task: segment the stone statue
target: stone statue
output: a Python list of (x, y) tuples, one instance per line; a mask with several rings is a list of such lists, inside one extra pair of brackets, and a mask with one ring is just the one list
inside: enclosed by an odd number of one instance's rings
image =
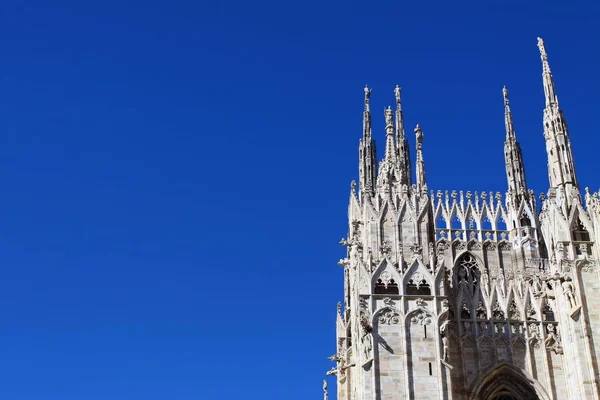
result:
[(443, 361), (447, 361), (449, 356), (449, 343), (447, 330), (448, 330), (451, 323), (450, 319), (446, 319), (440, 326), (440, 333), (442, 336), (442, 346), (443, 344), (442, 353), (442, 359)]
[(538, 275), (534, 275), (532, 282), (533, 293), (534, 295), (538, 295), (541, 294), (542, 290), (542, 284), (541, 279)]
[(562, 283), (563, 295), (564, 293), (565, 299), (566, 299), (570, 309), (575, 308), (577, 305), (574, 293), (575, 288), (569, 276), (568, 275)]
[(554, 325), (551, 324), (547, 326), (548, 335), (544, 341), (545, 347), (553, 351), (558, 354), (562, 354), (562, 346), (560, 342), (560, 339), (557, 333)]
[(323, 384), (324, 400), (328, 400), (328, 385), (326, 380), (323, 380)]
[(400, 100), (400, 98), (401, 90), (402, 90), (397, 84), (394, 90), (396, 100), (399, 104)]
[(448, 361), (449, 355), (449, 343), (447, 336), (442, 336), (442, 341), (443, 349), (442, 360), (444, 361)]
[(388, 106), (388, 107), (385, 111), (386, 126), (394, 125), (393, 124), (393, 112), (391, 108), (391, 107)]
[(538, 36), (537, 41), (537, 45), (541, 54), (542, 59), (546, 59), (547, 58), (547, 54), (545, 48), (544, 42), (542, 38)]
[(428, 246), (428, 256), (431, 264), (434, 261), (435, 257), (435, 252), (434, 245), (431, 241)]
[(505, 105), (507, 105), (509, 104), (508, 95), (508, 91), (506, 86), (504, 86), (503, 89), (503, 94)]
[(362, 345), (363, 343), (363, 351), (365, 359), (366, 360), (370, 360), (371, 358), (372, 344), (372, 338), (370, 330), (363, 326), (363, 333), (361, 339)]
[(423, 138), (423, 132), (419, 125), (417, 124), (414, 130), (414, 131), (416, 135), (416, 141), (417, 145), (418, 145), (422, 144)]

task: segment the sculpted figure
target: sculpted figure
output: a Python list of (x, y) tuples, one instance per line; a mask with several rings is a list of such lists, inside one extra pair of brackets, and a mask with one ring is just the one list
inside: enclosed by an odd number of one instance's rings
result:
[(449, 350), (448, 339), (446, 336), (442, 336), (443, 351), (442, 358), (444, 361), (448, 361), (449, 354)]
[(393, 125), (393, 112), (390, 106), (385, 111), (386, 126)]
[(442, 360), (447, 361), (449, 356), (449, 347), (448, 332), (451, 322), (448, 318), (440, 325), (440, 333), (442, 336), (442, 346), (443, 344), (442, 353)]
[(576, 300), (574, 295), (574, 291), (575, 289), (570, 277), (567, 276), (562, 284), (563, 293), (566, 299), (569, 306), (569, 308), (573, 308), (577, 306)]
[(401, 89), (397, 84), (394, 90), (396, 101), (399, 102), (400, 100)]
[(324, 400), (328, 400), (328, 385), (326, 380), (323, 380), (323, 384)]

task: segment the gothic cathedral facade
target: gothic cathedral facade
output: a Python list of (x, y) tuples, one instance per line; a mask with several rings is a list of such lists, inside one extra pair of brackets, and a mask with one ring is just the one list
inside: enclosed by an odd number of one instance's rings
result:
[(337, 400), (401, 400), (405, 399), (468, 400), (531, 400), (599, 399), (600, 315), (600, 193), (582, 192), (577, 179), (567, 124), (559, 104), (543, 41), (538, 38), (545, 96), (543, 124), (548, 160), (550, 190), (538, 200), (527, 186), (521, 149), (516, 137), (506, 87), (504, 93), (506, 137), (504, 150), (508, 188), (507, 193), (428, 191), (422, 149), (423, 131), (416, 125), (416, 160), (413, 178), (401, 104), (401, 89), (395, 87), (396, 109), (385, 109), (386, 133), (385, 156), (377, 166), (375, 142), (372, 137), (369, 87), (365, 89), (362, 139), (360, 143), (359, 185), (352, 181), (348, 213), (348, 236), (340, 241), (348, 253), (338, 264), (344, 268), (344, 302), (338, 304), (336, 354), (329, 358), (337, 364), (327, 374), (337, 376)]

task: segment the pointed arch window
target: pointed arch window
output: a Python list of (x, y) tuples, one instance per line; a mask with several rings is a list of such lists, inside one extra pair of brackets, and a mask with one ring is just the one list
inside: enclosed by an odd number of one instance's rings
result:
[(406, 290), (406, 295), (422, 295), (427, 296), (431, 295), (431, 290), (430, 286), (426, 280), (424, 279), (420, 281), (414, 279), (410, 279), (407, 283)]
[(399, 290), (398, 285), (394, 280), (395, 279), (390, 279), (387, 283), (382, 280), (383, 279), (378, 279), (377, 283), (375, 284), (374, 293), (377, 294), (388, 294), (397, 295), (399, 294)]
[(457, 263), (456, 276), (457, 284), (459, 285), (463, 284), (470, 285), (475, 289), (478, 287), (479, 281), (481, 273), (476, 259), (473, 255), (469, 253), (464, 253), (460, 258)]
[(583, 224), (581, 220), (582, 219), (577, 218), (572, 231), (573, 241), (590, 241), (590, 235), (589, 233)]

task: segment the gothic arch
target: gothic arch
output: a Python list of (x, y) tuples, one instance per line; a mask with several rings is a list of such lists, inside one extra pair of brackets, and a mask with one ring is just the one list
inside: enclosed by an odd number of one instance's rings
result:
[[(371, 280), (371, 292), (375, 294), (393, 294), (397, 295), (400, 294), (400, 290), (399, 285), (402, 280), (401, 276), (398, 273), (388, 262), (384, 260), (377, 268)], [(385, 293), (377, 293), (377, 288), (381, 286), (382, 284), (385, 289)], [(398, 293), (392, 293), (392, 288), (395, 287), (398, 289)]]
[[(525, 200), (522, 200), (520, 205), (518, 208), (517, 216), (519, 220), (519, 223), (520, 227), (530, 226), (535, 227), (537, 226), (536, 222), (535, 217), (529, 206)], [(523, 222), (523, 218), (527, 218), (528, 221), (529, 219), (529, 225), (523, 225), (522, 220)]]
[(395, 325), (399, 323), (404, 320), (403, 314), (396, 308), (392, 305), (385, 305), (374, 312), (372, 317), (371, 324), (372, 326), (376, 326), (380, 324), (384, 324)]
[(469, 400), (548, 400), (550, 399), (543, 387), (534, 379), (519, 368), (506, 362), (498, 364), (490, 370), (485, 373), (473, 386)]
[(468, 273), (465, 277), (470, 284), (477, 283), (477, 287), (479, 287), (481, 276), (485, 267), (485, 265), (479, 257), (469, 251), (463, 251), (458, 253), (455, 259), (453, 268), (452, 279), (454, 280), (454, 284), (458, 285), (462, 278), (459, 273), (459, 269), (465, 267), (464, 263), (471, 261), (475, 264), (472, 266), (477, 268), (478, 276), (471, 275), (474, 270), (464, 271)]
[[(413, 263), (408, 269), (402, 282), (403, 284), (403, 293), (406, 295), (432, 295), (434, 290), (433, 286), (434, 280), (429, 270), (424, 265), (421, 260), (417, 259)], [(416, 286), (417, 291), (414, 293), (408, 293), (409, 286)], [(427, 294), (427, 290), (422, 290), (420, 288), (429, 289), (429, 294)]]

